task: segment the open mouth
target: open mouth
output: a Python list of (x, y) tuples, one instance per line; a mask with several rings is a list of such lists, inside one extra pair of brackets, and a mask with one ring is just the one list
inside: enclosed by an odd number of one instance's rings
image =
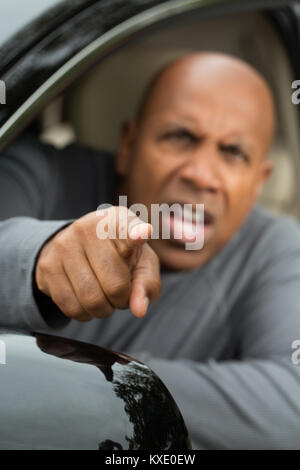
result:
[(202, 237), (206, 242), (213, 233), (215, 224), (215, 217), (200, 204), (191, 204), (175, 203), (169, 207), (173, 206), (175, 210), (167, 213), (163, 213), (163, 228), (169, 229), (170, 239), (180, 244), (191, 243), (200, 240)]

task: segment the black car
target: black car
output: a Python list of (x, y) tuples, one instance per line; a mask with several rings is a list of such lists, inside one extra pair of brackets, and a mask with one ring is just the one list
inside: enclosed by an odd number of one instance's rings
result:
[(181, 415), (173, 399), (166, 388), (156, 375), (145, 365), (126, 355), (96, 346), (68, 339), (40, 334), (31, 335), (18, 332), (0, 330), (1, 345), (5, 345), (5, 355), (0, 353), (0, 371), (1, 377), (0, 400), (0, 449), (23, 450), (137, 450), (156, 449), (177, 451), (191, 448), (187, 431)]
[[(28, 129), (42, 139), (59, 147), (75, 140), (91, 147), (113, 151), (116, 146), (120, 123), (132, 114), (146, 83), (156, 70), (173, 58), (194, 50), (210, 50), (226, 52), (245, 59), (263, 73), (272, 87), (277, 107), (278, 127), (271, 158), (276, 162), (276, 169), (262, 196), (263, 204), (275, 211), (289, 213), (300, 218), (300, 192), (296, 184), (300, 171), (299, 109), (292, 101), (293, 83), (300, 75), (300, 3), (292, 0), (112, 0), (28, 0), (22, 3), (16, 0), (3, 0), (0, 9), (0, 151)], [(125, 355), (75, 341), (38, 334), (1, 331), (2, 351), (0, 402), (0, 449), (168, 449), (177, 450), (190, 448), (187, 430), (176, 404), (160, 380), (143, 364)], [(7, 356), (3, 361), (4, 348)]]

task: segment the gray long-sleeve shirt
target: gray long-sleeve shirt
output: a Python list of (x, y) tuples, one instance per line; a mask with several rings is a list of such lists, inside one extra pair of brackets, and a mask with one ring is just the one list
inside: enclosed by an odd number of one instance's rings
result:
[(96, 209), (100, 203), (111, 201), (115, 181), (111, 156), (72, 145), (61, 151), (38, 143), (26, 136), (0, 157), (0, 283), (0, 321), (3, 326), (46, 332), (82, 340), (129, 353), (148, 364), (163, 380), (179, 405), (192, 438), (194, 449), (285, 449), (300, 448), (300, 366), (291, 362), (293, 340), (300, 339), (300, 226), (289, 217), (278, 218), (257, 206), (228, 245), (206, 265), (188, 272), (162, 273), (162, 294), (160, 299), (150, 307), (145, 319), (137, 319), (128, 310), (115, 312), (111, 318), (82, 323), (68, 321), (56, 307), (32, 290), (32, 276), (37, 255), (44, 242), (57, 231), (75, 218)]

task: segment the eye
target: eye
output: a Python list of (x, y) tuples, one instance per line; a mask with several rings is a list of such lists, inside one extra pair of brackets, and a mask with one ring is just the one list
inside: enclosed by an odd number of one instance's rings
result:
[(249, 164), (250, 160), (250, 159), (248, 155), (243, 151), (239, 145), (231, 144), (233, 145), (220, 145), (220, 149), (226, 156), (228, 158), (232, 160), (239, 160)]

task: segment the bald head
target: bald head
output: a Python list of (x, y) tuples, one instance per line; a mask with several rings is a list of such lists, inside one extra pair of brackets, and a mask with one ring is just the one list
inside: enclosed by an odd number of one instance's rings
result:
[(264, 153), (268, 152), (273, 137), (275, 125), (275, 110), (273, 97), (269, 86), (261, 74), (245, 62), (235, 57), (219, 53), (204, 52), (190, 54), (169, 63), (157, 72), (150, 82), (140, 102), (137, 115), (137, 122), (141, 123), (147, 114), (155, 112), (157, 108), (168, 107), (172, 101), (174, 105), (177, 99), (190, 91), (197, 89), (208, 99), (217, 99), (223, 94), (227, 95), (227, 99), (237, 103), (240, 108), (251, 107), (257, 121), (257, 131), (261, 136), (264, 146)]

